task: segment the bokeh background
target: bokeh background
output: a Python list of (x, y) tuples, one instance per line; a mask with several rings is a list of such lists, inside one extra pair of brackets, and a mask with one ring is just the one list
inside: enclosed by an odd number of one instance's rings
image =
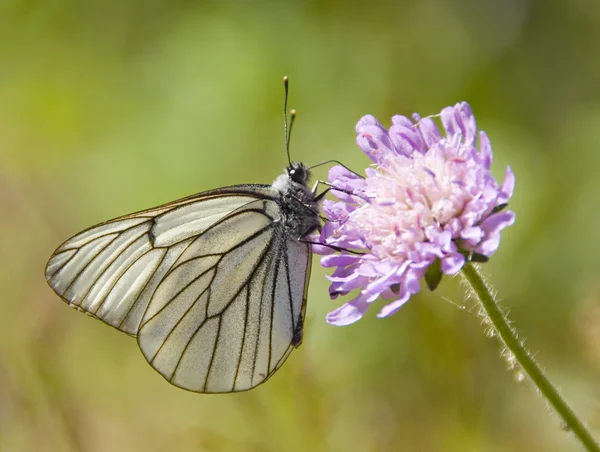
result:
[(419, 0), (400, 2), (297, 2), (113, 0), (3, 0), (0, 4), (0, 442), (0, 451), (532, 451), (577, 451), (580, 447), (527, 381), (519, 382), (518, 373), (507, 369), (498, 340), (488, 337), (473, 301), (468, 300), (458, 278), (445, 280), (435, 294), (424, 290), (392, 318), (378, 320), (374, 311), (355, 325), (338, 329), (325, 323), (324, 314), (340, 304), (328, 299), (324, 269), (314, 262), (304, 343), (268, 383), (244, 394), (200, 395), (173, 388), (147, 365), (133, 339), (69, 308), (46, 286), (43, 271), (47, 258), (61, 241), (93, 223), (219, 186), (247, 182), (270, 183), (286, 164), (283, 144), (281, 76), (291, 77), (291, 106), (299, 111), (292, 141), (292, 157), (311, 164), (335, 158), (360, 171), (368, 162), (355, 145), (354, 123), (364, 114), (373, 113), (386, 125), (393, 114), (432, 114), (463, 99), (469, 102), (495, 149), (494, 172), (501, 177), (508, 163), (516, 172), (517, 186), (512, 204), (518, 222), (503, 233), (501, 248), (484, 270), (531, 350), (575, 409), (600, 437), (600, 103), (600, 5), (597, 1)]

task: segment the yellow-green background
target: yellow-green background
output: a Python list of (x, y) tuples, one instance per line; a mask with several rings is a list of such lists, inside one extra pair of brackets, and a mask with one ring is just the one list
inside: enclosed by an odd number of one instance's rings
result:
[(0, 451), (574, 451), (580, 448), (527, 381), (520, 384), (501, 358), (499, 342), (487, 337), (476, 308), (457, 279), (445, 279), (438, 291), (415, 296), (394, 318), (375, 319), (376, 307), (360, 323), (339, 329), (324, 323), (325, 314), (340, 304), (329, 300), (323, 270), (314, 262), (304, 343), (268, 383), (250, 392), (230, 395), (197, 395), (170, 386), (146, 364), (133, 339), (70, 309), (45, 285), (43, 265), (58, 243), (82, 229), (103, 220), (222, 185), (253, 182), (270, 183), (286, 164), (282, 141), (282, 75), (291, 77), (291, 106), (299, 111), (292, 141), (292, 156), (310, 164), (337, 158), (360, 171), (368, 162), (355, 145), (354, 123), (364, 114), (376, 114), (385, 125), (393, 114), (432, 114), (463, 99), (469, 102), (495, 148), (494, 172), (501, 177), (507, 163), (516, 171), (517, 183), (512, 205), (518, 222), (503, 233), (501, 247), (485, 270), (525, 341), (574, 408), (600, 437), (600, 7), (597, 1), (423, 0), (402, 2), (212, 2), (141, 0), (1, 0), (0, 7)]

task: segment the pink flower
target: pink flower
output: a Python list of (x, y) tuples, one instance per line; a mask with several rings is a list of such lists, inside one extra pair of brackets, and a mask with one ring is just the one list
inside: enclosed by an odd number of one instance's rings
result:
[(333, 167), (329, 173), (329, 182), (334, 186), (347, 192), (332, 190), (339, 201), (325, 201), (323, 207), (329, 218), (321, 233), (320, 242), (347, 250), (339, 255), (322, 246), (314, 251), (326, 255), (320, 260), (323, 266), (336, 268), (331, 276), (330, 294), (332, 298), (360, 289), (358, 296), (327, 315), (327, 322), (336, 325), (346, 325), (361, 319), (371, 303), (382, 297), (387, 301), (377, 316), (383, 317), (393, 314), (420, 288), (420, 280), (424, 275), (433, 289), (443, 274), (456, 274), (468, 259), (484, 261), (497, 250), (500, 239), (500, 231), (514, 222), (515, 214), (505, 208), (513, 192), (515, 179), (511, 169), (507, 167), (503, 184), (499, 185), (489, 170), (492, 162), (491, 144), (483, 131), (479, 132), (479, 147), (476, 143), (478, 137), (475, 119), (468, 104), (464, 102), (444, 109), (440, 114), (445, 133), (441, 134), (433, 120), (413, 115), (414, 122), (403, 116), (394, 116), (388, 131), (371, 115), (364, 116), (356, 125), (358, 146), (375, 162), (367, 171), (364, 179), (341, 166)]

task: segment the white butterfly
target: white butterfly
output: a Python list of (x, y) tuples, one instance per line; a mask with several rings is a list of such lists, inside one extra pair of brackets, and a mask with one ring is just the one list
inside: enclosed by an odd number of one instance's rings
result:
[(264, 382), (282, 365), (292, 350), (301, 343), (311, 262), (311, 245), (303, 239), (320, 227), (317, 195), (307, 187), (310, 171), (301, 163), (293, 163), (270, 185), (238, 185), (204, 192), (151, 209), (128, 215), (91, 227), (66, 241), (52, 255), (46, 267), (46, 279), (51, 288), (68, 304), (93, 316), (136, 338), (141, 351), (151, 366), (173, 385), (195, 392), (218, 393), (248, 390)]

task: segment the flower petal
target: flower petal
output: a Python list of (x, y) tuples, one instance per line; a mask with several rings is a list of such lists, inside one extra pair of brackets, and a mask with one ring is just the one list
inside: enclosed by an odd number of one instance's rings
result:
[(464, 240), (469, 244), (473, 246), (480, 242), (484, 235), (484, 233), (480, 227), (476, 226), (472, 227), (468, 227), (463, 229), (460, 233), (460, 238)]
[(515, 182), (515, 176), (509, 165), (506, 169), (505, 174), (504, 180), (501, 187), (500, 192), (498, 196), (496, 205), (504, 204), (507, 203), (512, 196), (514, 190)]
[(499, 245), (500, 241), (500, 234), (496, 233), (487, 237), (475, 248), (475, 252), (476, 252), (485, 256), (491, 256), (497, 249)]
[(326, 276), (329, 280), (335, 283), (338, 283), (337, 288), (338, 291), (349, 292), (358, 288), (365, 286), (368, 282), (368, 278), (362, 276), (357, 274), (352, 274), (346, 277), (342, 277)]
[(371, 115), (366, 115), (358, 122), (356, 127), (357, 137), (357, 144), (374, 162), (378, 162), (382, 160), (385, 155), (392, 152), (393, 147), (388, 135), (387, 130), (378, 122), (376, 118)]
[(461, 125), (461, 129), (463, 132), (464, 139), (464, 143), (468, 145), (474, 145), (477, 137), (477, 127), (475, 117), (470, 106), (467, 102), (461, 102), (456, 105), (458, 112), (458, 120)]
[(371, 282), (366, 286), (364, 290), (371, 295), (380, 294), (385, 290), (394, 284), (399, 283), (402, 279), (402, 274), (398, 275), (396, 267), (387, 274), (378, 278)]
[(447, 135), (464, 134), (460, 127), (457, 121), (456, 107), (447, 107), (442, 109), (440, 114), (441, 120)]
[(340, 178), (347, 178), (352, 179), (359, 178), (359, 176), (355, 174), (350, 171), (345, 167), (341, 165), (336, 165), (329, 169), (328, 173), (328, 177), (329, 181), (334, 181)]
[(427, 150), (427, 146), (421, 134), (410, 119), (404, 116), (397, 115), (392, 118), (393, 125), (389, 130), (390, 141), (392, 142), (397, 153), (410, 157), (415, 150), (416, 150), (422, 153)]
[(440, 141), (442, 137), (434, 121), (430, 118), (418, 118), (418, 128), (425, 143), (428, 147), (432, 147)]
[(360, 260), (360, 256), (355, 255), (341, 254), (334, 255), (329, 255), (322, 258), (320, 262), (323, 267), (338, 267), (336, 266), (344, 267), (349, 265), (355, 263)]
[(422, 269), (417, 269), (411, 266), (411, 267), (405, 274), (404, 279), (402, 285), (406, 290), (410, 294), (418, 293), (420, 289), (420, 278), (424, 275), (426, 267), (420, 268)]
[(454, 253), (446, 256), (442, 259), (441, 264), (441, 269), (444, 274), (456, 274), (463, 266), (465, 262), (465, 258), (462, 254), (458, 253)]
[(311, 246), (312, 252), (316, 254), (323, 255), (333, 254), (337, 251), (332, 248), (328, 246), (321, 244), (313, 243)]
[(486, 233), (484, 234), (489, 235), (497, 233), (504, 228), (513, 224), (515, 220), (515, 216), (514, 212), (510, 211), (503, 211), (492, 215), (485, 219), (481, 224), (481, 229)]
[(337, 326), (345, 326), (354, 323), (362, 318), (369, 306), (366, 300), (366, 297), (361, 294), (353, 300), (343, 305), (337, 309), (327, 314), (326, 321), (331, 324)]
[(407, 302), (410, 297), (410, 292), (407, 291), (402, 297), (384, 306), (381, 310), (376, 316), (380, 318), (386, 317), (395, 313)]
[(492, 159), (492, 152), (491, 143), (486, 133), (480, 130), (480, 162), (485, 169), (489, 169), (491, 167)]

